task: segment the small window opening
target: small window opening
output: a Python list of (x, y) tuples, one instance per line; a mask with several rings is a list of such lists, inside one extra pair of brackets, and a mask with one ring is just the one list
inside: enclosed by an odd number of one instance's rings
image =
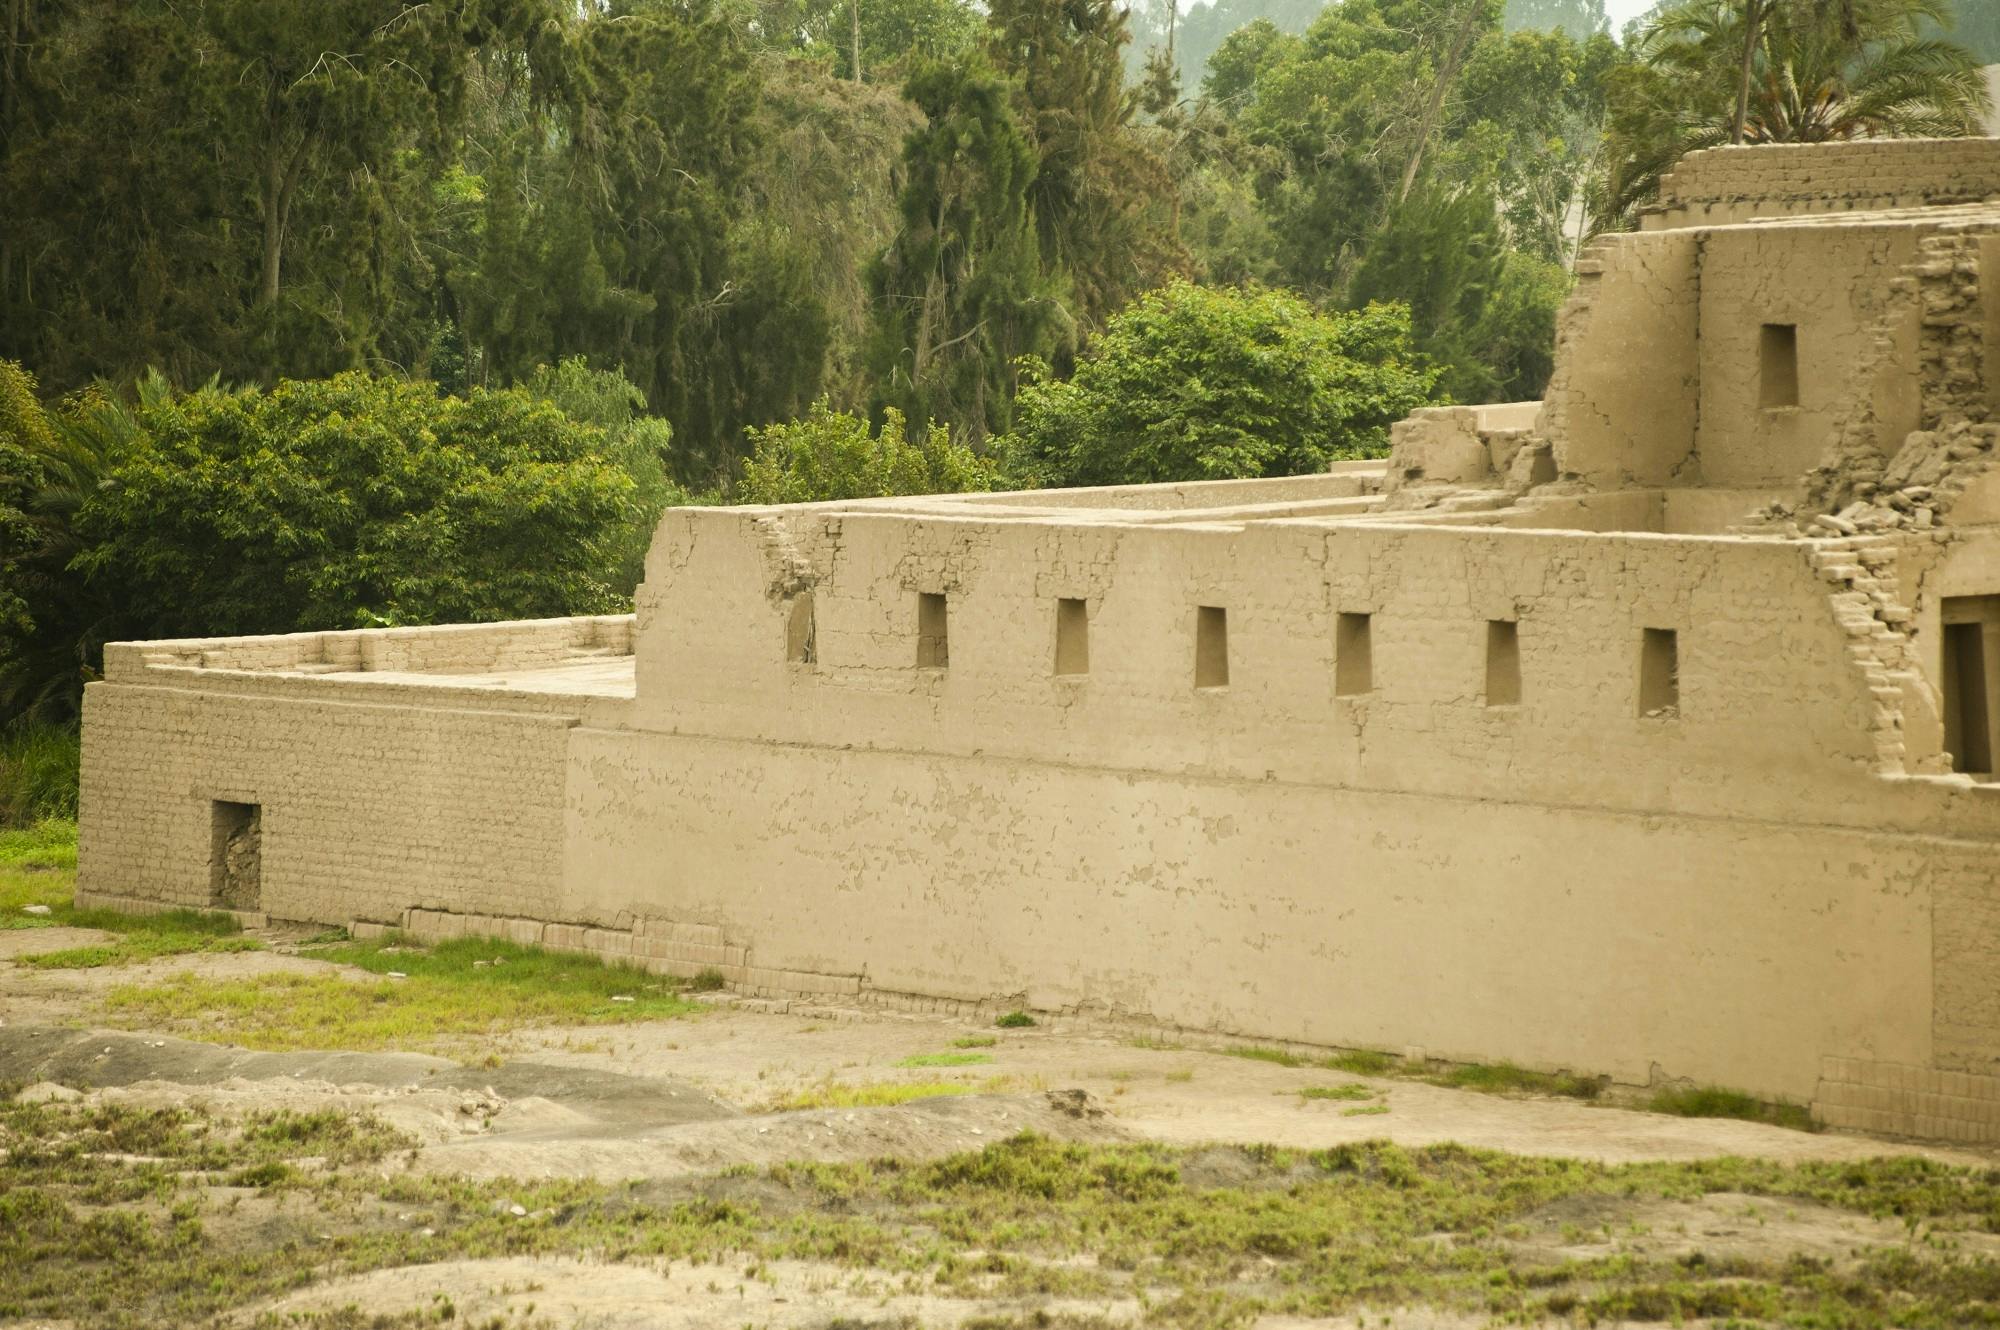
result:
[(917, 664), (919, 668), (945, 669), (949, 665), (947, 599), (943, 593), (919, 593), (917, 623)]
[(792, 599), (787, 621), (786, 640), (787, 659), (793, 663), (809, 665), (816, 663), (815, 621), (812, 591), (802, 591)]
[(261, 806), (256, 804), (216, 800), (211, 803), (211, 905), (215, 908), (253, 912), (261, 909)]
[(1195, 687), (1200, 688), (1226, 687), (1229, 682), (1229, 669), (1226, 610), (1220, 607), (1202, 606), (1197, 608), (1195, 667)]
[(1089, 674), (1089, 620), (1086, 600), (1076, 598), (1059, 598), (1056, 607), (1056, 632), (1054, 673), (1059, 676), (1076, 676)]
[(1643, 631), (1641, 655), (1639, 713), (1643, 717), (1668, 718), (1678, 716), (1678, 668), (1677, 635), (1676, 630), (1648, 628)]
[(2000, 749), (1993, 727), (2000, 718), (2000, 679), (1995, 678), (1996, 666), (2000, 666), (2000, 596), (1945, 597), (1941, 605), (1944, 745), (1951, 755), (1954, 771), (1989, 777), (1995, 773), (1995, 753)]
[(1761, 404), (1765, 409), (1792, 407), (1800, 405), (1796, 324), (1764, 324), (1761, 331), (1760, 356)]
[(1335, 692), (1339, 697), (1369, 693), (1373, 689), (1372, 670), (1371, 614), (1342, 612), (1337, 615), (1335, 647)]
[(1493, 620), (1487, 623), (1485, 701), (1488, 706), (1515, 706), (1521, 701), (1521, 680), (1517, 621)]

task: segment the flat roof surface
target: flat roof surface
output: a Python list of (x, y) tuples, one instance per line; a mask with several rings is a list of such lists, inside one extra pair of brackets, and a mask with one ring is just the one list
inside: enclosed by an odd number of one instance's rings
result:
[(312, 677), (346, 682), (454, 689), (489, 689), (495, 691), (628, 699), (635, 696), (635, 656), (622, 655), (566, 661), (550, 665), (510, 667), (488, 672), (453, 673), (433, 671), (344, 671), (317, 673)]

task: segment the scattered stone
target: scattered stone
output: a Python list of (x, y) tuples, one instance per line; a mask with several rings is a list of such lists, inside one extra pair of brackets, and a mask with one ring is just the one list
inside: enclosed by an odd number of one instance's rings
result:
[(624, 1003), (631, 1003), (636, 1001), (635, 997), (626, 995), (613, 995), (610, 1000), (613, 1002)]
[(53, 913), (50, 906), (39, 904), (31, 904), (23, 907), (23, 913), (34, 916), (48, 916)]
[(408, 977), (406, 972), (392, 971), (386, 972), (386, 977), (393, 979), (404, 979)]
[(78, 1101), (83, 1097), (81, 1091), (52, 1082), (37, 1082), (27, 1086), (13, 1095), (14, 1102), (22, 1104), (37, 1104)]

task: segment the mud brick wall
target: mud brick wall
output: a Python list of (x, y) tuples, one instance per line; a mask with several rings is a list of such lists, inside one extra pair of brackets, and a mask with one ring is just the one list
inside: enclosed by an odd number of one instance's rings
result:
[(91, 686), (86, 695), (79, 890), (82, 900), (131, 900), (202, 907), (211, 905), (212, 818), (217, 800), (261, 809), (261, 910), (275, 917), (338, 923), (356, 919), (393, 920), (410, 905), (509, 914), (546, 912), (560, 875), (566, 752), (573, 716), (424, 706), (418, 698), (399, 705), (363, 705), (110, 683)]
[(1643, 231), (1708, 224), (1723, 225), (1754, 218), (1976, 202), (2000, 196), (2000, 138), (1868, 141), (1832, 144), (1725, 147), (1688, 154), (1662, 182), (1659, 206), (1641, 217)]

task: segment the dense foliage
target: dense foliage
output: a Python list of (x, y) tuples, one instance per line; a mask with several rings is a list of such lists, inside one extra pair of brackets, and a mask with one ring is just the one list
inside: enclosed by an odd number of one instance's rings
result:
[(1008, 440), (1016, 467), (1041, 484), (1085, 485), (1289, 475), (1322, 469), (1335, 458), (1378, 455), (1387, 448), (1387, 425), (1430, 400), (1437, 371), (1423, 368), (1411, 349), (1408, 312), (1390, 305), (1328, 316), (1288, 293), (1204, 288), (1179, 281), (1145, 297), (1117, 316), (1068, 380), (1038, 378), (1019, 395), (1019, 430)]
[(0, 584), (47, 586), (35, 602), (52, 616), (17, 615), (0, 625), (0, 683), (14, 707), (58, 713), (69, 704), (97, 646), (110, 637), (148, 638), (543, 616), (613, 610), (630, 594), (621, 563), (631, 526), (649, 516), (635, 500), (641, 482), (608, 455), (605, 433), (527, 392), (473, 390), (466, 398), (440, 397), (430, 386), (351, 373), (320, 381), (283, 381), (268, 391), (231, 392), (212, 386), (182, 395), (151, 383), (132, 407), (93, 394), (66, 404), (0, 446), (49, 456), (66, 444), (89, 470), (62, 522), (64, 547), (53, 564), (40, 547), (9, 546)]
[(731, 497), (738, 503), (770, 504), (990, 490), (1000, 485), (996, 469), (967, 446), (952, 441), (945, 426), (934, 424), (910, 438), (902, 412), (890, 407), (879, 429), (872, 429), (867, 419), (834, 410), (821, 398), (802, 420), (752, 431), (754, 453), (745, 463), (743, 479)]

